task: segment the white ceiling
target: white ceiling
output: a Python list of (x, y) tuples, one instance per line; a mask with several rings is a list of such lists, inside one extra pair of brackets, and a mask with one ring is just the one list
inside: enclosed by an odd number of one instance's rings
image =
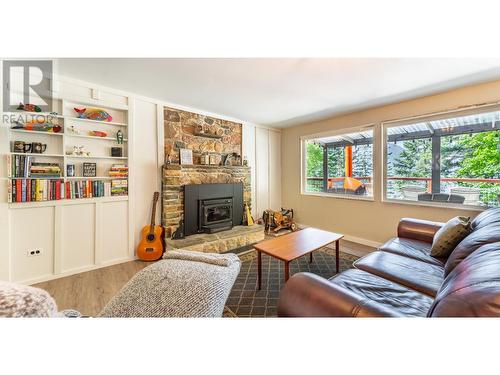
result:
[(139, 94), (171, 103), (267, 126), (284, 127), (328, 117), (334, 115), (401, 101), (483, 81), (500, 79), (500, 59), (386, 58), (344, 58), (321, 59), (317, 58), (289, 59), (176, 59), (170, 58), (142, 59), (59, 59), (59, 74)]

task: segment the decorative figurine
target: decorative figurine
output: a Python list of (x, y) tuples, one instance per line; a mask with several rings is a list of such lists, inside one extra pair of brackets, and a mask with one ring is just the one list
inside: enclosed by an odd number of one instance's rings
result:
[(78, 118), (99, 121), (105, 121), (109, 122), (112, 121), (112, 116), (104, 110), (103, 109), (95, 108), (74, 108), (75, 112), (77, 112), (78, 116)]
[(184, 220), (181, 220), (179, 224), (179, 227), (173, 232), (172, 237), (173, 240), (182, 239), (185, 237), (184, 234)]
[(89, 135), (99, 137), (107, 137), (107, 133), (102, 131), (98, 131), (92, 130), (93, 131), (89, 131)]
[(21, 102), (17, 108), (17, 110), (31, 112), (41, 112), (41, 108), (33, 104), (24, 104)]
[(67, 155), (72, 156), (84, 156), (89, 157), (91, 153), (84, 150), (84, 146), (73, 146), (73, 148), (72, 152), (67, 153)]
[(171, 158), (171, 154), (169, 153), (167, 154), (166, 163), (168, 165), (170, 165), (172, 161)]
[(270, 209), (265, 210), (262, 217), (265, 225), (265, 230), (269, 234), (272, 228), (274, 233), (275, 233), (282, 229), (290, 229), (295, 232), (298, 228), (298, 227), (293, 218), (294, 214), (293, 209), (287, 209), (281, 208), (281, 211), (274, 211)]
[(69, 133), (79, 135), (80, 133), (80, 131), (75, 128), (74, 125), (70, 125), (72, 126), (69, 126), (68, 131)]
[(117, 143), (119, 144), (123, 144), (123, 132), (120, 130), (118, 130), (118, 132), (116, 134)]

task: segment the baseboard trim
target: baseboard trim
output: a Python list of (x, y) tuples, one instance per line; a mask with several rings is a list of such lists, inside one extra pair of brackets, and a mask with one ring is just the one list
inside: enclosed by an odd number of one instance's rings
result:
[[(344, 234), (344, 240), (356, 243), (363, 245), (372, 247), (377, 248), (379, 248), (383, 243), (366, 239), (346, 234)], [(300, 229), (304, 228), (309, 227), (309, 225), (305, 225), (300, 223), (297, 223)]]
[(344, 240), (356, 243), (363, 245), (370, 246), (370, 247), (379, 248), (382, 244), (382, 243), (366, 239), (348, 235), (344, 235)]

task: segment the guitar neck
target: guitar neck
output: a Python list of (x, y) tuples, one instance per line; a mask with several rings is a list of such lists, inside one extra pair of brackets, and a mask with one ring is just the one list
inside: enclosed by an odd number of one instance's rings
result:
[(150, 234), (153, 234), (154, 232), (155, 221), (156, 213), (156, 207), (158, 199), (158, 193), (155, 193), (153, 201), (153, 204), (151, 218), (150, 230)]

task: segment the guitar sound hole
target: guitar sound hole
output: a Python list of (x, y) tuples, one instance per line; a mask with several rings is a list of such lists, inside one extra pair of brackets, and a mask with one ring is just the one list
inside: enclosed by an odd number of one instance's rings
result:
[(151, 234), (147, 235), (147, 240), (149, 241), (153, 241), (155, 239), (155, 235), (154, 234)]

